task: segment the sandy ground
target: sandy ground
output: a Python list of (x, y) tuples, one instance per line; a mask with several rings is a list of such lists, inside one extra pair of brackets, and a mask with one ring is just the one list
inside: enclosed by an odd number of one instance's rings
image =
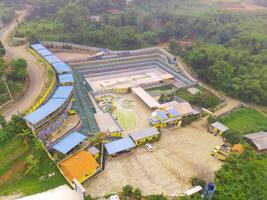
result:
[(20, 198), (17, 200), (83, 200), (82, 195), (78, 193), (70, 188), (69, 186), (65, 185), (61, 186), (60, 186), (54, 189), (50, 190), (46, 192), (41, 193), (26, 197)]
[(75, 62), (79, 61), (77, 62), (85, 61), (89, 58), (95, 54), (89, 53), (84, 53), (68, 52), (58, 52), (56, 53), (55, 53), (58, 57), (59, 58), (64, 61), (67, 62)]
[(143, 146), (136, 148), (132, 154), (126, 156), (114, 158), (109, 158), (106, 163), (106, 170), (92, 181), (85, 184), (88, 193), (94, 196), (101, 196), (110, 193), (120, 191), (124, 185), (129, 184), (141, 188), (144, 194), (148, 194), (163, 193), (167, 195), (179, 194), (190, 188), (190, 178), (193, 176), (198, 176), (203, 178), (206, 180), (212, 180), (214, 177), (214, 172), (219, 169), (222, 163), (216, 159), (210, 156), (211, 149), (222, 143), (222, 139), (219, 137), (215, 137), (207, 132), (206, 120), (200, 120), (185, 128), (181, 128), (170, 130), (164, 132), (159, 142), (153, 144), (153, 152), (148, 152)]
[(9, 34), (13, 31), (17, 24), (17, 21), (21, 21), (25, 16), (26, 12), (20, 12), (19, 15), (18, 20), (14, 20), (7, 26), (2, 29), (0, 33), (0, 38), (7, 52), (6, 55), (9, 58), (23, 58), (27, 61), (28, 65), (27, 70), (29, 77), (29, 85), (27, 90), (23, 97), (14, 104), (9, 108), (5, 110), (0, 114), (3, 114), (8, 121), (13, 114), (17, 114), (18, 112), (22, 112), (31, 107), (42, 92), (45, 88), (46, 72), (42, 66), (38, 62), (35, 57), (28, 52), (25, 45), (20, 46), (18, 47), (14, 47), (9, 45), (8, 40)]

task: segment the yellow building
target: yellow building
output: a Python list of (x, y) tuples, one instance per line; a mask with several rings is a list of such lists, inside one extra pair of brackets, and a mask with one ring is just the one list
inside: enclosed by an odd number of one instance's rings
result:
[(133, 140), (136, 145), (139, 145), (156, 140), (159, 138), (160, 134), (157, 128), (153, 127), (151, 127), (146, 129), (145, 129), (132, 133), (129, 135), (132, 140)]
[(221, 135), (228, 130), (230, 129), (223, 124), (218, 121), (216, 122), (211, 124), (210, 127), (211, 131), (214, 135), (218, 135), (217, 134)]

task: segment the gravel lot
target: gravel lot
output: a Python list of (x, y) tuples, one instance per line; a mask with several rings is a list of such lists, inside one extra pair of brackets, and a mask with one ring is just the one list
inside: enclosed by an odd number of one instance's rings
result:
[(199, 176), (208, 181), (214, 179), (214, 172), (219, 169), (222, 163), (209, 155), (212, 148), (222, 143), (221, 138), (208, 134), (205, 120), (200, 120), (187, 127), (170, 130), (164, 132), (159, 142), (153, 144), (153, 152), (149, 152), (142, 146), (134, 150), (132, 154), (114, 158), (109, 158), (106, 163), (106, 167), (105, 171), (93, 180), (86, 183), (87, 192), (93, 196), (102, 196), (111, 193), (120, 191), (124, 185), (129, 184), (141, 188), (144, 194), (161, 193), (168, 195), (178, 194), (190, 188), (191, 188), (190, 179), (193, 176)]

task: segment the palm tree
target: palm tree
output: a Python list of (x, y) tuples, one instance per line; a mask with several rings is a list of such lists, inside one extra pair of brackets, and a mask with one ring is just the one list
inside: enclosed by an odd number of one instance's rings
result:
[(33, 134), (31, 130), (29, 129), (22, 129), (22, 132), (18, 135), (24, 138), (24, 144), (28, 144), (29, 141), (32, 137), (33, 139)]

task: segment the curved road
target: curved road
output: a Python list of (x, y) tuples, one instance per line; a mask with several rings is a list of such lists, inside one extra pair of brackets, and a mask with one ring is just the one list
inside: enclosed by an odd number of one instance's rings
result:
[(4, 46), (6, 50), (6, 56), (9, 58), (22, 58), (26, 60), (28, 64), (27, 70), (29, 79), (28, 87), (24, 95), (12, 105), (8, 108), (4, 109), (1, 113), (6, 119), (6, 120), (10, 120), (12, 115), (15, 114), (21, 113), (31, 107), (42, 92), (44, 90), (46, 81), (46, 75), (45, 77), (46, 72), (43, 66), (39, 63), (35, 57), (28, 52), (25, 45), (17, 47), (11, 46), (8, 41), (9, 36), (14, 29), (17, 25), (17, 21), (23, 20), (27, 13), (24, 11), (18, 13), (18, 17), (12, 21), (9, 25), (5, 26), (0, 32), (0, 39)]

